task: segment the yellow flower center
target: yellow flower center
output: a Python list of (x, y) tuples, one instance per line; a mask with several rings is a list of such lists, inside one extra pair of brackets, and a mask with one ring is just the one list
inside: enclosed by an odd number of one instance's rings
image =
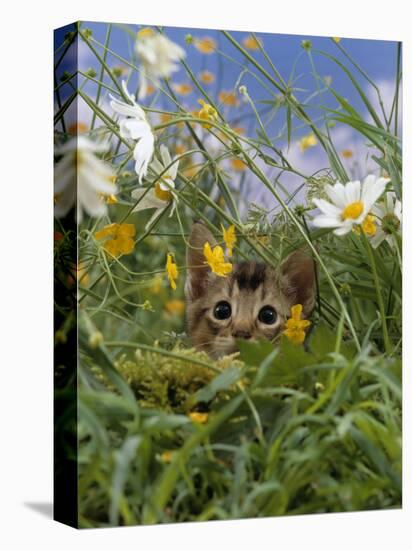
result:
[(303, 152), (307, 150), (308, 148), (316, 146), (318, 142), (316, 136), (312, 133), (302, 137), (299, 141), (300, 150)]
[(203, 83), (208, 84), (214, 82), (215, 78), (214, 74), (209, 71), (205, 70), (206, 71), (202, 71), (199, 75), (199, 78)]
[(117, 198), (114, 194), (111, 194), (106, 196), (106, 203), (110, 205), (112, 205), (118, 203), (118, 199)]
[(191, 84), (187, 83), (183, 83), (179, 84), (175, 84), (174, 88), (175, 92), (181, 95), (188, 95), (192, 92), (193, 88)]
[(166, 202), (170, 202), (172, 198), (172, 192), (168, 191), (162, 189), (159, 182), (156, 182), (154, 192), (156, 197), (161, 200)]
[(348, 219), (356, 219), (363, 213), (364, 207), (363, 203), (361, 201), (358, 201), (351, 203), (345, 207), (341, 215), (341, 219), (344, 221)]
[(194, 44), (198, 51), (205, 54), (210, 54), (214, 52), (216, 48), (216, 43), (214, 39), (210, 37), (204, 37), (203, 39), (199, 39), (195, 40)]
[(344, 149), (346, 150), (342, 150), (341, 155), (346, 159), (352, 158), (353, 156), (353, 151), (350, 149)]
[(143, 39), (153, 37), (155, 33), (152, 28), (144, 28), (137, 33), (137, 37), (140, 39)]
[(222, 90), (219, 94), (218, 98), (221, 103), (228, 106), (237, 106), (238, 104), (238, 100), (234, 91), (226, 91)]
[(244, 38), (242, 42), (245, 48), (251, 50), (258, 50), (261, 43), (262, 42), (253, 36), (250, 35), (245, 38)]
[(79, 134), (84, 133), (88, 131), (88, 125), (81, 121), (76, 122), (78, 123), (71, 124), (68, 128), (68, 133), (76, 135)]
[(240, 159), (234, 158), (229, 160), (231, 161), (230, 162), (231, 166), (234, 171), (243, 171), (246, 169), (246, 165), (244, 161)]
[(375, 222), (375, 218), (373, 215), (369, 214), (368, 215), (362, 224), (362, 227), (365, 233), (369, 236), (374, 236), (377, 230)]

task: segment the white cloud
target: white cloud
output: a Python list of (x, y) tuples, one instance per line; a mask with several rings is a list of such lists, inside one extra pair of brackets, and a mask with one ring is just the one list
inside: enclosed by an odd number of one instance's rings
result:
[[(394, 100), (396, 89), (396, 83), (395, 78), (391, 79), (382, 79), (377, 81), (376, 85), (379, 90), (380, 98), (383, 105), (383, 109), (386, 114), (386, 117), (389, 118)], [(381, 120), (383, 121), (384, 119), (377, 91), (371, 84), (369, 84), (366, 93), (371, 104)], [(401, 84), (399, 92), (399, 103), (398, 107), (399, 113), (399, 128), (402, 128), (402, 101), (403, 93)], [(365, 107), (366, 115), (366, 120), (369, 122), (373, 122), (372, 116), (369, 113)], [(390, 128), (393, 130), (393, 123)]]

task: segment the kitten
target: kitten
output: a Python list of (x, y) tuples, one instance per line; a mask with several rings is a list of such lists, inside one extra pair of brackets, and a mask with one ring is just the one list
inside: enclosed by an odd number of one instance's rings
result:
[(315, 266), (313, 258), (299, 249), (288, 256), (278, 270), (258, 262), (245, 262), (233, 265), (232, 273), (225, 277), (221, 277), (212, 273), (204, 258), (203, 251), (204, 244), (208, 241), (212, 248), (216, 245), (216, 241), (207, 227), (201, 222), (196, 222), (192, 227), (187, 254), (188, 275), (186, 280), (185, 291), (187, 303), (187, 318), (188, 332), (193, 344), (197, 349), (206, 351), (213, 359), (237, 351), (236, 339), (240, 338), (256, 340), (264, 338), (271, 340), (283, 330), (286, 319), (290, 317), (291, 306), (300, 303), (303, 307), (303, 316), (307, 317), (312, 312), (315, 302)]

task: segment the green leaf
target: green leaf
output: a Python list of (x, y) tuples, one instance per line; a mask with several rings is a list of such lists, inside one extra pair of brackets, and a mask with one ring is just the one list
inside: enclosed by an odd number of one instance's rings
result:
[(113, 453), (114, 455), (115, 467), (112, 482), (112, 491), (109, 515), (111, 525), (118, 525), (118, 518), (120, 501), (123, 494), (125, 484), (128, 477), (128, 474), (131, 463), (135, 456), (141, 440), (141, 436), (131, 436), (125, 440), (121, 448)]
[(242, 375), (242, 371), (238, 368), (234, 367), (231, 367), (226, 369), (219, 375), (212, 380), (208, 385), (197, 392), (194, 397), (195, 402), (207, 402), (213, 399), (218, 392), (222, 391), (227, 390), (240, 379)]
[(244, 340), (239, 339), (237, 343), (240, 353), (240, 359), (248, 365), (253, 366), (259, 366), (269, 354), (273, 352), (274, 348), (273, 344), (266, 340), (263, 340), (259, 342), (251, 342)]
[(324, 360), (327, 355), (335, 350), (335, 335), (325, 322), (321, 321), (316, 327), (313, 332), (310, 338), (309, 347), (312, 352), (320, 361)]

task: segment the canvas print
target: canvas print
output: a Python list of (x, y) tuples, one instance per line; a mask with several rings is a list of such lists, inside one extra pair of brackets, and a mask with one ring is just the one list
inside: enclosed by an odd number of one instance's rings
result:
[(400, 508), (402, 500), (402, 324), (402, 52), (400, 42), (327, 37), (305, 36), (227, 30), (162, 27), (157, 25), (79, 22), (54, 31), (54, 183), (55, 335), (55, 519), (76, 527), (85, 528), (267, 517)]

